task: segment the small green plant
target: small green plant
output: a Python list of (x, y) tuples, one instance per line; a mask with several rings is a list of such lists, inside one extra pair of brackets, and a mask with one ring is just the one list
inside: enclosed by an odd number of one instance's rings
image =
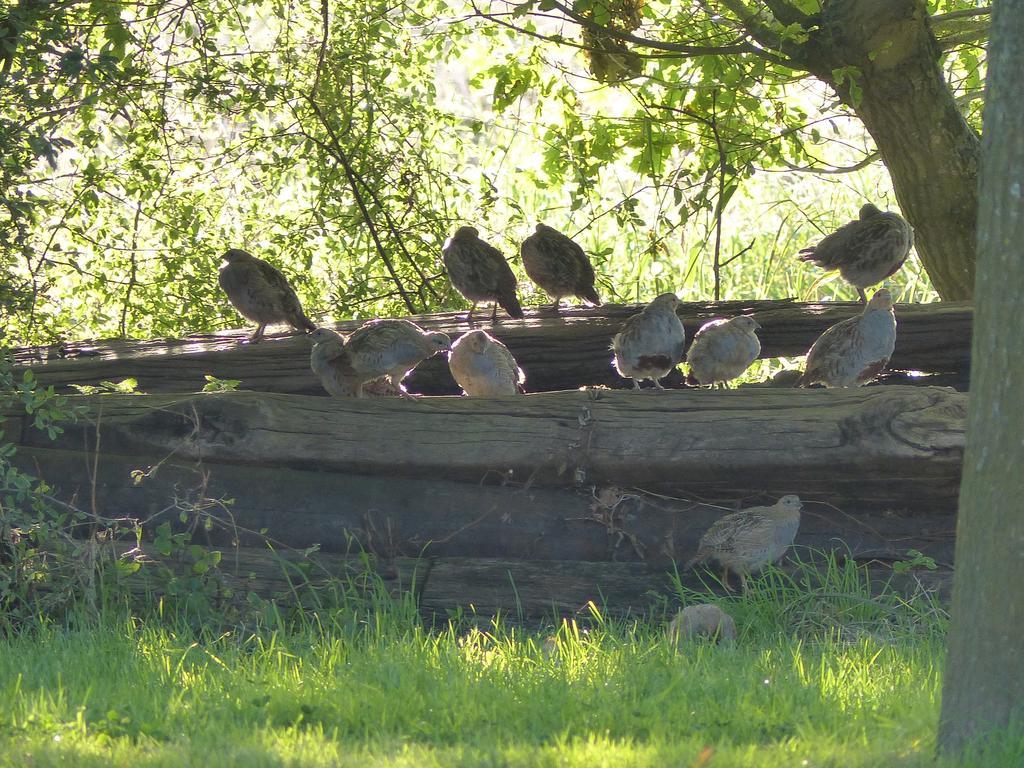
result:
[(107, 394), (141, 394), (138, 389), (138, 384), (137, 379), (130, 377), (117, 382), (104, 381), (97, 385), (86, 385), (72, 384), (71, 386), (80, 394), (84, 395)]
[(221, 379), (207, 373), (204, 377), (207, 383), (203, 387), (201, 392), (223, 392), (236, 391), (241, 382), (240, 380), (228, 379)]
[(904, 574), (916, 569), (936, 570), (938, 567), (934, 558), (925, 555), (917, 549), (912, 549), (907, 552), (908, 559), (904, 560), (895, 561), (892, 566), (894, 572), (898, 574)]

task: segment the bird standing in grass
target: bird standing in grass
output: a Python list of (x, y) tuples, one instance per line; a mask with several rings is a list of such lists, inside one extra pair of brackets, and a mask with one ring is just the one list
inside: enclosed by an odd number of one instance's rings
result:
[(285, 277), (277, 268), (241, 249), (229, 249), (222, 257), (226, 263), (220, 268), (218, 281), (220, 285), (237, 311), (246, 318), (258, 324), (256, 331), (249, 337), (249, 342), (256, 343), (262, 339), (265, 328), (268, 324), (285, 323), (297, 330), (313, 331), (316, 327), (304, 313), (299, 299)]
[(449, 366), (454, 379), (469, 397), (492, 397), (514, 395), (521, 392), (525, 376), (512, 354), (503, 343), (481, 330), (475, 330), (463, 335), (453, 343), (449, 357)]
[(520, 320), (524, 316), (516, 294), (517, 281), (514, 274), (500, 251), (479, 238), (479, 230), (470, 226), (462, 226), (445, 243), (442, 250), (443, 260), (452, 284), (472, 305), (466, 320), (472, 321), (476, 305), (483, 300), (495, 302), (491, 320), (496, 323), (498, 304), (512, 317)]
[(450, 338), (445, 333), (425, 331), (413, 323), (402, 319), (372, 320), (362, 325), (339, 346), (335, 332), (320, 328), (315, 332), (314, 347), (311, 357), (311, 365), (330, 394), (364, 397), (364, 385), (387, 375), (391, 384), (402, 396), (411, 397), (402, 385), (402, 380), (423, 360), (451, 348)]
[(613, 338), (611, 348), (614, 353), (613, 364), (621, 376), (633, 379), (634, 388), (639, 389), (641, 380), (649, 378), (657, 389), (663, 389), (660, 380), (670, 373), (682, 359), (685, 347), (685, 330), (676, 313), (679, 301), (675, 294), (667, 293), (657, 297), (643, 310), (626, 321), (621, 331)]
[(685, 565), (687, 569), (709, 560), (715, 561), (723, 568), (722, 583), (729, 590), (729, 572), (738, 573), (742, 588), (746, 593), (746, 577), (763, 569), (767, 564), (780, 560), (792, 544), (799, 527), (802, 504), (797, 495), (783, 496), (774, 506), (757, 506), (726, 515), (715, 522), (701, 538), (696, 556)]
[(727, 382), (743, 374), (760, 353), (760, 343), (756, 333), (761, 327), (751, 316), (740, 316), (728, 319), (714, 319), (704, 324), (695, 335), (687, 355), (691, 376), (699, 384), (721, 384), (727, 387)]
[(839, 322), (827, 329), (812, 345), (807, 355), (805, 370), (796, 386), (805, 386), (820, 382), (827, 387), (855, 387), (866, 383), (884, 371), (893, 352), (896, 338), (896, 324), (891, 293), (885, 289), (878, 289), (860, 315)]
[(816, 245), (800, 251), (800, 258), (826, 270), (838, 270), (843, 278), (857, 289), (862, 302), (868, 301), (864, 289), (881, 282), (899, 270), (907, 258), (914, 239), (912, 227), (899, 215), (888, 211), (884, 212), (869, 203), (861, 207), (858, 219), (846, 224), (827, 236)]
[(537, 223), (535, 232), (523, 241), (520, 251), (527, 276), (553, 299), (552, 312), (558, 314), (560, 298), (574, 296), (594, 306), (599, 306), (601, 301), (595, 289), (595, 272), (589, 259), (581, 247), (569, 237), (542, 223)]

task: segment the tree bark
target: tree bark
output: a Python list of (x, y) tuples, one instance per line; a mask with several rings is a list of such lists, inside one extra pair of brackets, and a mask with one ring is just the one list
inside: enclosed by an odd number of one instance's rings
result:
[[(309, 367), (310, 341), (302, 335), (271, 339), (256, 345), (240, 343), (246, 332), (238, 331), (169, 340), (81, 342), (54, 348), (26, 348), (15, 352), (17, 369), (32, 368), (40, 384), (66, 390), (71, 384), (90, 385), (135, 376), (140, 390), (149, 393), (199, 391), (208, 375), (240, 381), (243, 389), (296, 394), (326, 394)], [(485, 328), (508, 346), (527, 375), (526, 388), (531, 392), (571, 389), (588, 386), (630, 387), (630, 382), (617, 376), (611, 364), (610, 340), (627, 318), (641, 309), (637, 304), (563, 310), (560, 318), (529, 310), (525, 321), (506, 321)], [(936, 382), (961, 387), (969, 368), (972, 307), (964, 302), (897, 306), (898, 337), (891, 363), (892, 369), (954, 374), (953, 379)], [(682, 304), (679, 312), (691, 341), (699, 325), (713, 317), (751, 314), (759, 323), (763, 358), (802, 356), (821, 332), (836, 322), (862, 312), (863, 305), (850, 303), (801, 303), (783, 300)], [(423, 362), (406, 381), (410, 391), (427, 395), (458, 393), (443, 355)], [(454, 337), (471, 329), (461, 313), (440, 313), (410, 318), (427, 329), (447, 332)], [(347, 334), (360, 324), (344, 321), (333, 327)], [(681, 386), (683, 377), (678, 372), (665, 385)]]
[(1008, 725), (1024, 713), (1024, 656), (1021, 652), (1024, 623), (1024, 519), (1021, 513), (1024, 485), (1021, 406), (1024, 395), (1024, 358), (1021, 354), (1024, 318), (1020, 310), (1021, 289), (1024, 284), (1024, 261), (1020, 250), (1024, 237), (1024, 132), (1024, 102), (1019, 95), (1024, 76), (1024, 0), (1001, 0), (995, 4), (989, 58), (979, 222), (977, 293), (978, 318), (973, 341), (974, 368), (970, 402), (968, 442), (958, 524), (957, 563), (939, 739), (942, 748), (957, 754), (972, 740)]
[[(961, 115), (940, 66), (940, 49), (930, 29), (925, 0), (832, 0), (821, 13), (820, 27), (804, 50), (808, 69), (831, 86), (862, 120), (871, 135), (892, 178), (897, 200), (915, 231), (916, 250), (936, 290), (946, 300), (969, 300), (973, 294), (976, 237), (977, 179), (981, 140)], [(853, 86), (836, 72), (854, 67)]]

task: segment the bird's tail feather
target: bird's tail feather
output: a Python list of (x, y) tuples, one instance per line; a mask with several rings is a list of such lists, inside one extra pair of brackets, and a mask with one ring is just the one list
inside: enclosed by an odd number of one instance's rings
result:
[(515, 292), (513, 291), (500, 296), (497, 303), (512, 317), (516, 319), (520, 319), (524, 318), (524, 314)]

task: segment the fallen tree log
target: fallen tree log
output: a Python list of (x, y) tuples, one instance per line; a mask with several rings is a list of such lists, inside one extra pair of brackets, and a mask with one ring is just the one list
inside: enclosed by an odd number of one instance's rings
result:
[[(324, 394), (309, 368), (310, 341), (303, 336), (274, 335), (258, 345), (242, 344), (246, 332), (228, 331), (173, 340), (86, 342), (16, 350), (14, 357), (17, 367), (34, 371), (40, 383), (66, 389), (70, 384), (91, 385), (132, 377), (138, 380), (140, 389), (148, 393), (198, 391), (205, 383), (204, 375), (240, 381), (243, 389), (281, 393)], [(526, 319), (483, 326), (507, 344), (527, 374), (527, 390), (533, 392), (572, 389), (589, 385), (630, 386), (612, 370), (609, 343), (626, 318), (638, 311), (639, 305), (606, 305), (598, 308), (564, 310), (560, 318), (530, 310)], [(966, 387), (970, 350), (972, 309), (967, 302), (896, 306), (899, 328), (892, 367), (897, 370), (947, 374), (940, 383)], [(787, 301), (735, 301), (682, 304), (680, 310), (690, 340), (698, 327), (712, 317), (751, 313), (761, 325), (762, 358), (803, 356), (817, 336), (835, 322), (859, 313), (863, 305), (848, 303), (810, 304)], [(442, 356), (424, 362), (407, 380), (410, 391), (428, 394), (452, 394), (458, 392)], [(412, 319), (428, 329), (445, 331), (454, 337), (471, 329), (461, 312), (417, 316)], [(331, 326), (347, 333), (360, 323), (344, 322)], [(680, 387), (683, 377), (678, 373), (666, 384)]]
[(964, 442), (966, 396), (941, 388), (886, 386), (851, 391), (750, 389), (733, 391), (619, 392), (604, 390), (552, 393), (500, 399), (428, 398), (413, 402), (392, 398), (361, 400), (233, 392), (195, 395), (106, 395), (72, 398), (91, 413), (53, 442), (24, 423), (17, 442), (28, 447), (79, 450), (96, 445), (101, 452), (143, 457), (154, 463), (171, 456), (178, 460), (480, 483), (500, 482), (551, 487), (615, 486), (699, 498), (733, 498), (795, 492), (828, 501), (950, 509), (955, 506)]
[[(148, 538), (164, 522), (192, 535), (192, 542), (219, 548), (275, 546), (337, 554), (370, 553), (386, 561), (410, 557), (466, 557), (532, 560), (641, 562), (666, 567), (691, 558), (704, 531), (739, 500), (736, 496), (714, 504), (648, 495), (620, 488), (548, 488), (462, 483), (433, 479), (371, 476), (169, 460), (157, 464), (147, 457), (23, 447), (13, 457), (14, 464), (49, 483), (59, 503), (83, 511), (83, 519), (138, 520)], [(899, 560), (914, 548), (941, 562), (951, 562), (955, 516), (930, 509), (927, 515), (895, 514), (892, 509), (849, 504), (841, 509), (805, 493), (805, 511), (797, 544), (800, 551), (835, 551), (861, 559)]]

